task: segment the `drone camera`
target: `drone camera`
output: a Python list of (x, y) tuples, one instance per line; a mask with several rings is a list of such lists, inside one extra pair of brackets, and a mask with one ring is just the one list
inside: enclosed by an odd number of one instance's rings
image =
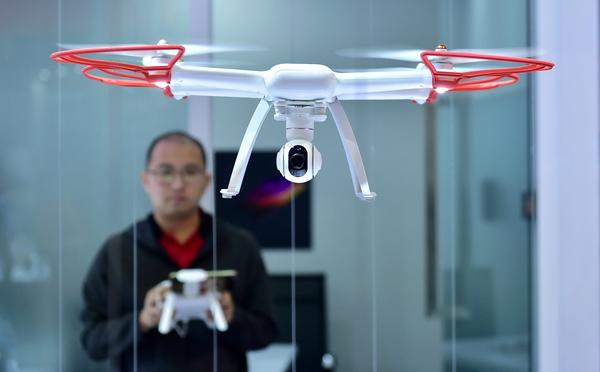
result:
[(284, 178), (295, 183), (303, 183), (312, 179), (320, 170), (322, 161), (320, 152), (316, 148), (310, 141), (298, 139), (286, 143), (278, 152), (276, 161), (278, 169)]
[(290, 150), (288, 154), (288, 169), (289, 173), (296, 177), (301, 177), (305, 175), (308, 169), (308, 151), (303, 146), (299, 145), (294, 145)]

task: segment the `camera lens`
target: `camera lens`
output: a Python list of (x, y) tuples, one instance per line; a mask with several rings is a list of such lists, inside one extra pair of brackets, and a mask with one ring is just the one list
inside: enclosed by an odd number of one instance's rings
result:
[(301, 177), (307, 172), (308, 168), (307, 160), (308, 158), (308, 152), (304, 147), (299, 145), (295, 145), (289, 150), (288, 157), (289, 171), (293, 176), (297, 177)]
[(290, 166), (294, 169), (298, 170), (303, 168), (304, 166), (306, 161), (305, 156), (299, 153), (295, 153), (290, 156)]

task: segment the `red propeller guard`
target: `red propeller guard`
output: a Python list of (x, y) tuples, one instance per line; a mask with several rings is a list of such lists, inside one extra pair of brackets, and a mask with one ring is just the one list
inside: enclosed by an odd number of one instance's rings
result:
[[(462, 91), (487, 90), (516, 83), (519, 79), (519, 74), (531, 72), (548, 70), (554, 67), (553, 63), (545, 61), (526, 58), (512, 57), (462, 52), (436, 51), (425, 51), (421, 53), (421, 58), (423, 62), (432, 73), (432, 83), (434, 91), (440, 88), (451, 92)], [(439, 71), (431, 61), (430, 56), (473, 59), (488, 61), (495, 61), (515, 63), (520, 65), (509, 67), (476, 70), (467, 72), (445, 71)], [(434, 101), (436, 94), (433, 93), (428, 101)]]
[[(185, 49), (182, 45), (140, 45), (138, 46), (117, 46), (94, 48), (87, 48), (68, 50), (56, 52), (51, 55), (52, 59), (58, 62), (80, 64), (86, 66), (83, 70), (83, 74), (88, 78), (99, 81), (106, 84), (122, 86), (137, 87), (156, 87), (155, 83), (163, 82), (166, 83), (170, 82), (171, 76), (171, 70), (174, 64), (183, 56)], [(166, 65), (160, 66), (145, 66), (111, 60), (107, 60), (85, 57), (81, 55), (109, 53), (113, 52), (150, 51), (164, 51), (166, 50), (173, 50), (177, 52), (169, 61)], [(108, 75), (114, 76), (115, 78), (99, 76), (92, 74), (96, 69)], [(166, 94), (170, 95), (169, 91), (165, 90)]]

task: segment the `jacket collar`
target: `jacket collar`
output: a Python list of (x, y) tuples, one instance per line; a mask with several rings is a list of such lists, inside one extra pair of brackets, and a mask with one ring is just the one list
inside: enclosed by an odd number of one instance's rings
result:
[[(135, 225), (130, 228), (129, 233), (135, 238), (137, 234), (137, 239), (141, 247), (145, 247), (151, 250), (163, 252), (164, 254), (164, 249), (160, 243), (161, 229), (154, 218), (152, 213), (149, 213), (145, 219), (138, 221)], [(213, 249), (213, 217), (205, 212), (200, 208), (197, 209), (201, 216), (200, 234), (204, 238), (205, 242), (204, 247), (200, 253), (202, 256)]]

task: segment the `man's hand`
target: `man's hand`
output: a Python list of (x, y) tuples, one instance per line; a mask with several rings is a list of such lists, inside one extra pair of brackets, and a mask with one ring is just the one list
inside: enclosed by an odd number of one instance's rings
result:
[(219, 302), (226, 320), (228, 324), (232, 321), (234, 314), (235, 307), (233, 299), (230, 292), (229, 291), (225, 291), (220, 293)]
[(161, 305), (164, 301), (167, 293), (169, 292), (170, 288), (161, 283), (150, 289), (145, 296), (144, 305), (139, 317), (139, 324), (142, 332), (147, 332), (157, 327), (161, 316)]

